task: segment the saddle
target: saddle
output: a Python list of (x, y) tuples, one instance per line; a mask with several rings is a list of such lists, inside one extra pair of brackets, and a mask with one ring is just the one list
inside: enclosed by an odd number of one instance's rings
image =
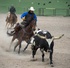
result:
[(21, 27), (24, 28), (25, 28), (28, 23), (26, 21), (22, 21), (20, 24)]

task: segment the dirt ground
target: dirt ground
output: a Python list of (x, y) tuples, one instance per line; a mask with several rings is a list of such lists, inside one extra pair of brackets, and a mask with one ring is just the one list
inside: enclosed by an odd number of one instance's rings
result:
[[(8, 36), (6, 33), (7, 30), (5, 26), (6, 22), (5, 23), (6, 15), (8, 14), (0, 14), (0, 68), (51, 68), (49, 64), (48, 55), (49, 54), (45, 54), (45, 62), (42, 62), (41, 59), (41, 52), (38, 50), (36, 55), (37, 61), (31, 61), (31, 48), (30, 44), (29, 46), (25, 52), (22, 51), (26, 44), (24, 41), (22, 44), (21, 53), (19, 54), (17, 53), (18, 49), (18, 47), (14, 53), (13, 48), (16, 43), (16, 40), (14, 41), (10, 50), (9, 51), (10, 42), (12, 38), (13, 37)], [(64, 35), (61, 39), (57, 40), (54, 40), (55, 43), (54, 46), (53, 60), (54, 66), (53, 68), (70, 68), (70, 17), (48, 17), (38, 16), (37, 28), (39, 28), (43, 30), (47, 30), (54, 36), (60, 36), (61, 34), (65, 34)], [(23, 21), (20, 19), (20, 15), (18, 15), (18, 22), (19, 22)]]

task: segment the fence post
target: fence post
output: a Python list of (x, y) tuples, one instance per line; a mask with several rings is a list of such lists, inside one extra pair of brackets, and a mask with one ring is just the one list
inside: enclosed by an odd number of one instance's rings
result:
[(69, 9), (65, 9), (67, 10), (66, 16), (69, 16)]
[(42, 16), (44, 16), (44, 8), (42, 8)]
[(56, 16), (56, 9), (53, 9), (53, 16)]

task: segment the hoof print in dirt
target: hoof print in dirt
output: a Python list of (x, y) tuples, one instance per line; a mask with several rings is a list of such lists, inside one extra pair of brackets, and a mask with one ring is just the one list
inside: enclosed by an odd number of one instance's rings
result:
[(31, 59), (31, 61), (37, 61), (37, 59)]
[(54, 67), (53, 63), (52, 65), (51, 63), (51, 67)]

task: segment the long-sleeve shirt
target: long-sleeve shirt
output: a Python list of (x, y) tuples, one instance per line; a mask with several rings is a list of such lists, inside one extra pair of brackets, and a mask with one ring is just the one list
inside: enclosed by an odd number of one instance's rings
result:
[[(21, 19), (26, 16), (27, 16), (28, 12), (24, 12), (23, 14), (22, 12)], [(37, 22), (37, 17), (34, 13), (34, 18)], [(31, 13), (30, 15), (32, 15)]]

